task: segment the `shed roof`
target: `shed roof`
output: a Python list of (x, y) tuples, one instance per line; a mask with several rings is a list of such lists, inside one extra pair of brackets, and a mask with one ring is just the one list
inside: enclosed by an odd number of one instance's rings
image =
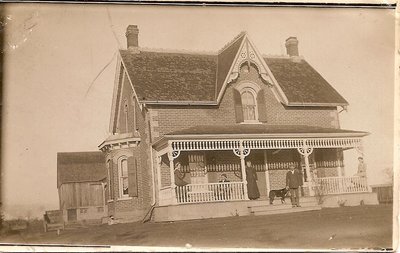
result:
[(210, 125), (196, 126), (189, 128), (181, 130), (176, 131), (166, 134), (166, 136), (195, 135), (201, 136), (202, 135), (216, 135), (220, 136), (227, 135), (242, 135), (257, 134), (261, 135), (266, 134), (274, 135), (285, 134), (294, 135), (301, 134), (299, 135), (308, 134), (318, 134), (323, 135), (328, 134), (338, 134), (344, 137), (349, 136), (355, 135), (364, 136), (368, 134), (367, 132), (332, 128), (326, 128), (313, 126), (301, 125), (277, 125), (255, 124), (238, 124), (234, 125)]
[(92, 182), (97, 182), (102, 180), (107, 177), (107, 173), (104, 158), (105, 160), (104, 154), (99, 151), (94, 152), (63, 152), (57, 153), (57, 187), (59, 187), (65, 183)]

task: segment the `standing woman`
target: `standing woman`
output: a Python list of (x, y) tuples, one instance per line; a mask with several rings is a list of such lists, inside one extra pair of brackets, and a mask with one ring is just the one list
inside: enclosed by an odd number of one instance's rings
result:
[(251, 161), (246, 161), (246, 174), (247, 184), (248, 196), (250, 200), (254, 200), (259, 198), (260, 196), (259, 190), (257, 184), (258, 177), (257, 176), (255, 168), (252, 166)]

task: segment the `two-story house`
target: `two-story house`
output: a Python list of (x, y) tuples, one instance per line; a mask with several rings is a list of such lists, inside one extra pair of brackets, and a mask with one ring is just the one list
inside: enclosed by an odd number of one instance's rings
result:
[[(291, 37), (286, 40), (287, 55), (271, 56), (261, 54), (246, 32), (242, 32), (217, 52), (210, 53), (148, 49), (139, 47), (139, 31), (137, 25), (129, 25), (126, 32), (127, 49), (119, 51), (110, 121), (110, 137), (98, 146), (105, 153), (108, 175), (106, 191), (108, 214), (123, 221), (141, 220), (151, 212), (155, 221), (257, 214), (257, 210), (268, 214), (268, 191), (285, 187), (285, 176), (290, 165), (295, 165), (303, 175), (303, 202), (310, 201), (318, 195), (348, 194), (367, 203), (376, 203), (364, 178), (347, 175), (343, 163), (343, 151), (349, 149), (361, 150), (362, 138), (369, 133), (340, 129), (339, 112), (348, 107), (348, 102), (299, 54), (297, 38)], [(247, 190), (246, 161), (251, 161), (257, 173), (257, 184), (260, 194), (259, 200), (249, 201)], [(219, 182), (220, 174), (225, 174), (229, 182)], [(319, 205), (304, 205), (303, 210), (312, 210)]]

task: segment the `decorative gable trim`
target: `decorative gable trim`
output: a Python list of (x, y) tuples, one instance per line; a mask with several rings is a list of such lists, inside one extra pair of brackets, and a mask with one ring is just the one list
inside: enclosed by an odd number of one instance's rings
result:
[(258, 51), (254, 44), (249, 37), (247, 33), (244, 33), (244, 38), (241, 44), (233, 62), (220, 92), (217, 98), (217, 104), (219, 104), (221, 100), (226, 88), (228, 84), (236, 80), (239, 76), (240, 72), (240, 68), (245, 62), (252, 63), (256, 66), (257, 70), (261, 77), (272, 89), (275, 96), (277, 100), (287, 105), (288, 103), (288, 99), (284, 94), (277, 81), (274, 77), (271, 71), (268, 67), (261, 55)]

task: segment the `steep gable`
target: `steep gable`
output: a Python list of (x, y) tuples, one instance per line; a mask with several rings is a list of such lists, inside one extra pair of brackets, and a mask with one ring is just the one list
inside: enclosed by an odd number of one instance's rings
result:
[(348, 105), (347, 101), (317, 72), (305, 61), (299, 57), (295, 58), (283, 56), (279, 58), (263, 57), (258, 51), (246, 32), (242, 32), (217, 53), (210, 53), (206, 54), (191, 52), (167, 52), (163, 50), (137, 49), (139, 50), (120, 50), (120, 60), (126, 72), (140, 107), (144, 104), (208, 105), (218, 105), (223, 97), (226, 87), (237, 79), (240, 73), (240, 69), (243, 64), (252, 64), (256, 66), (261, 79), (272, 89), (277, 100), (283, 104), (289, 106), (343, 106)]
[(222, 49), (220, 51), (218, 55), (218, 67), (216, 91), (217, 96), (220, 92), (228, 75), (230, 69), (235, 59), (245, 37), (245, 33), (240, 33), (233, 41), (229, 43)]

